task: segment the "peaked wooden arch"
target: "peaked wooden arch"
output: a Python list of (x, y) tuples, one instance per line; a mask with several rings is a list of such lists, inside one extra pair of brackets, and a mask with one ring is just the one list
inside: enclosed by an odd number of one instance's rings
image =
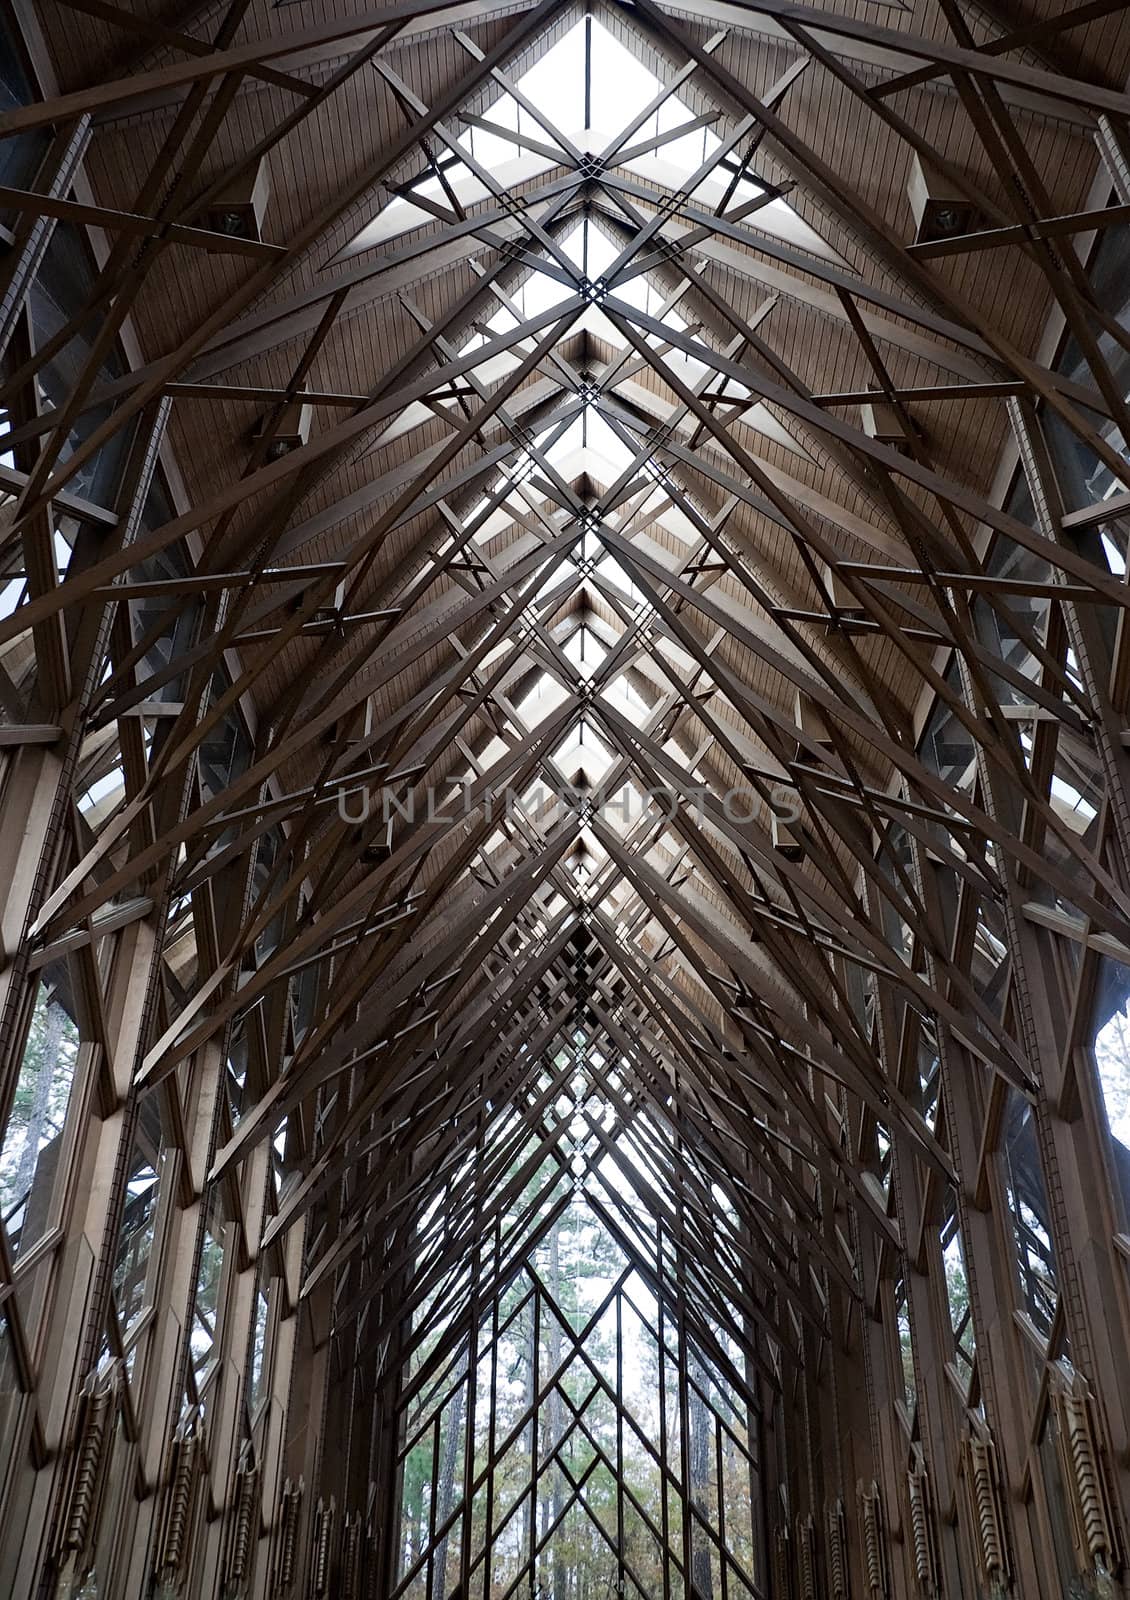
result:
[[(96, 228), (105, 246), (78, 305), (36, 328), (4, 302), (2, 576), (20, 589), (0, 617), (0, 746), (52, 752), (64, 777), (47, 824), (52, 867), (5, 955), (10, 1027), (28, 974), (74, 958), (102, 1047), (101, 1104), (158, 1096), (174, 1126), (188, 1123), (197, 1063), (244, 1052), (239, 1108), (220, 1103), (193, 1180), (237, 1199), (253, 1158), (286, 1151), (253, 1254), (277, 1263), (304, 1237), (296, 1302), (312, 1306), (392, 1414), (443, 1287), (443, 1351), (480, 1325), (486, 1245), (535, 1171), (545, 1186), (506, 1246), (515, 1271), (534, 1249), (542, 1201), (611, 1168), (676, 1251), (647, 1268), (707, 1350), (717, 1324), (760, 1329), (757, 1384), (770, 1394), (848, 1319), (870, 1313), (916, 1240), (890, 1180), (890, 1150), (936, 1194), (975, 1188), (951, 1087), (927, 1109), (918, 1056), (959, 1058), (992, 1127), (1009, 1096), (1039, 1104), (1045, 1068), (1004, 957), (1052, 931), (1066, 948), (1130, 961), (1126, 723), (1127, 334), (1080, 248), (1130, 222), (1124, 6), (867, 1), (833, 9), (774, 0), (347, 5), (334, 15), (243, 0), (171, 23), (162, 8), (53, 0), (41, 17), (60, 92), (0, 114), (0, 138), (39, 154), (33, 177), (0, 193), (12, 236), (5, 283), (15, 307), (57, 229)], [(162, 964), (128, 1056), (109, 1033), (99, 942), (135, 924), (155, 927)], [(587, 31), (581, 130), (529, 96), (525, 77), (574, 27)], [(637, 61), (656, 91), (606, 129), (592, 105), (594, 26)], [(611, 1120), (588, 1111), (573, 1170), (556, 1101), (566, 1055)], [(1079, 505), (1056, 460), (1067, 440), (1102, 493)], [(498, 145), (541, 163), (508, 183)], [(1040, 336), (1046, 324), (1073, 342), (1069, 364)], [(953, 762), (938, 763), (928, 734), (943, 723)]]

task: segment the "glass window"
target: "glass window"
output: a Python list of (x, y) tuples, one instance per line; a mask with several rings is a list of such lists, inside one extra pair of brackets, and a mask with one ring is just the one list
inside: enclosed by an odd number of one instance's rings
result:
[(269, 1302), (266, 1287), (261, 1285), (258, 1291), (252, 1335), (248, 1393), (250, 1410), (253, 1416), (266, 1391), (267, 1365), (266, 1361)]
[[(1044, 417), (1068, 509), (1080, 508), (1103, 500), (1123, 487), (1089, 447), (1077, 438), (1056, 415), (1045, 410)], [(1124, 269), (1130, 244), (1130, 228), (1119, 226), (1105, 230), (1087, 269), (1098, 301), (1125, 327), (1130, 327), (1130, 289)], [(1105, 331), (1097, 332), (1097, 341), (1102, 355), (1112, 372), (1121, 395), (1130, 393), (1130, 354)], [(1056, 369), (1084, 385), (1093, 386), (1093, 376), (1076, 340), (1068, 338)], [(1095, 429), (1112, 448), (1126, 455), (1126, 446), (1116, 422), (1095, 415), (1089, 418)], [(1095, 559), (1105, 561), (1105, 551), (1096, 547)]]
[(25, 1249), (47, 1230), (61, 1144), (79, 1056), (80, 1034), (71, 1012), (69, 976), (66, 966), (60, 963), (48, 968), (38, 987), (34, 1009), (24, 1047), (13, 1105), (0, 1150), (0, 1205), (13, 1253)]
[(295, 1040), (299, 1040), (311, 1021), (316, 995), (318, 971), (316, 965), (312, 963), (303, 968), (292, 981), (291, 994)]
[(190, 1346), (194, 1371), (199, 1376), (212, 1362), (218, 1337), (224, 1257), (224, 1227), (219, 1195), (213, 1189), (207, 1203), (207, 1214), (201, 1251), (190, 1338)]
[[(252, 747), (237, 708), (232, 707), (203, 740), (200, 753), (200, 779), (206, 798), (212, 798), (222, 792), (251, 765)], [(214, 702), (220, 700), (231, 688), (231, 680), (225, 668), (216, 668), (212, 678), (210, 698)]]
[(909, 1412), (913, 1414), (916, 1401), (916, 1383), (910, 1314), (905, 1282), (901, 1277), (895, 1287), (895, 1315), (899, 1349), (899, 1359), (905, 1402)]
[[(42, 348), (66, 325), (88, 297), (95, 280), (95, 271), (83, 231), (77, 224), (56, 222), (40, 268), (29, 291), (28, 302), (36, 348)], [(127, 423), (84, 464), (67, 486), (70, 493), (104, 506), (111, 503), (133, 428)], [(39, 369), (38, 384), (51, 406), (62, 406), (87, 364), (99, 327), (89, 317), (81, 330)], [(63, 463), (112, 415), (110, 405), (85, 408), (74, 425), (59, 456)], [(119, 377), (124, 368), (115, 348), (103, 360), (98, 377), (105, 382)]]
[(158, 1095), (149, 1093), (140, 1103), (130, 1154), (125, 1197), (113, 1277), (113, 1287), (120, 1328), (124, 1338), (145, 1308), (156, 1225), (164, 1154)]
[[(980, 640), (989, 651), (1026, 676), (1038, 680), (1043, 668), (1019, 634), (1024, 631), (1045, 646), (1052, 602), (1047, 597), (1009, 594), (996, 597), (998, 602), (995, 606), (983, 595), (974, 602), (974, 615)], [(1021, 581), (1035, 585), (1050, 582), (1051, 572), (1046, 562), (1006, 536), (998, 535), (994, 540), (986, 561), (987, 572), (1010, 581)], [(1007, 513), (1030, 527), (1035, 527), (1035, 516), (1031, 493), (1023, 474), (1019, 474), (1006, 504)], [(1021, 690), (997, 677), (993, 687), (1003, 703), (1016, 703), (1025, 699)]]
[(20, 1413), (23, 1392), (7, 1315), (0, 1309), (0, 1441), (6, 1446), (0, 1449), (0, 1493), (3, 1493), (5, 1474), (14, 1460), (14, 1453), (6, 1447)]
[(227, 1083), (230, 1113), (233, 1129), (238, 1123), (243, 1109), (244, 1093), (248, 1062), (248, 1041), (244, 1023), (241, 1018), (234, 1026), (227, 1056)]
[(915, 886), (910, 839), (903, 827), (897, 825), (889, 829), (886, 840), (876, 855), (876, 864), (891, 887), (896, 904), (877, 893), (878, 907), (885, 937), (898, 957), (909, 964), (911, 958), (912, 942), (911, 929), (898, 913), (897, 905), (908, 901), (908, 882), (913, 894)]
[(932, 1021), (923, 1017), (918, 1019), (918, 1050), (919, 1084), (918, 1108), (925, 1121), (937, 1132), (936, 1122), (941, 1086), (940, 1061), (937, 1043), (936, 1030)]
[[(273, 829), (261, 836), (258, 843), (253, 871), (253, 885), (252, 890), (256, 911), (265, 892), (283, 841), (281, 830)], [(255, 964), (264, 964), (278, 947), (282, 935), (283, 915), (280, 911), (268, 923), (256, 939), (254, 947)], [(277, 883), (269, 892), (268, 899), (273, 899), (278, 891)]]
[[(149, 598), (133, 598), (129, 602), (134, 644), (138, 643), (156, 629), (156, 636), (149, 644), (138, 672), (139, 681), (146, 682), (148, 674), (157, 675), (191, 647), (202, 606), (201, 600), (186, 602), (182, 596), (171, 593), (158, 593)], [(179, 541), (152, 555), (130, 571), (130, 582), (169, 583), (187, 574), (192, 566), (183, 542)], [(147, 531), (154, 531), (172, 520), (174, 513), (167, 493), (159, 477), (154, 477), (142, 513), (142, 526)], [(176, 702), (181, 699), (184, 677), (178, 674), (156, 684), (147, 683), (147, 698)]]
[[(8, 136), (0, 141), (0, 185), (9, 188), (28, 188), (50, 144), (50, 134), (47, 129), (35, 129)], [(5, 8), (0, 7), (0, 112), (6, 112), (39, 98), (24, 64), (20, 47), (9, 26)], [(0, 211), (0, 222), (14, 229), (17, 219), (15, 213)]]
[(1066, 1597), (1085, 1596), (1088, 1591), (1082, 1586), (1075, 1555), (1070, 1508), (1063, 1480), (1059, 1418), (1054, 1404), (1048, 1404), (1039, 1440), (1038, 1452), (1049, 1522), (1062, 1592)]
[(1004, 919), (999, 907), (983, 899), (977, 908), (976, 924), (971, 963), (971, 974), (975, 988), (979, 994), (999, 1017), (1003, 1011), (1006, 985), (1010, 967), (1010, 960)]
[(1022, 1094), (1013, 1088), (1009, 1095), (1001, 1153), (1006, 1196), (1011, 1216), (1022, 1304), (1036, 1327), (1046, 1336), (1050, 1333), (1057, 1302), (1055, 1259), (1046, 1189), (1039, 1156), (1032, 1108)]
[(1109, 1129), (1116, 1180), (1126, 1211), (1130, 1215), (1130, 968), (1110, 958), (1103, 958), (1099, 969), (1092, 1027), (1092, 1052), (1102, 1104)]
[[(971, 790), (975, 775), (975, 752), (972, 736), (947, 704), (939, 700), (930, 717), (920, 744), (920, 755), (925, 767), (965, 793)], [(960, 693), (960, 675), (955, 661), (946, 673), (946, 685), (956, 693)]]
[(970, 1290), (956, 1206), (951, 1193), (949, 1216), (941, 1232), (942, 1258), (950, 1320), (958, 1364), (967, 1374), (971, 1371), (976, 1352), (975, 1338), (971, 1312)]
[(890, 1138), (887, 1129), (883, 1124), (876, 1121), (875, 1128), (875, 1143), (877, 1174), (884, 1196), (889, 1198), (892, 1169), (892, 1150)]

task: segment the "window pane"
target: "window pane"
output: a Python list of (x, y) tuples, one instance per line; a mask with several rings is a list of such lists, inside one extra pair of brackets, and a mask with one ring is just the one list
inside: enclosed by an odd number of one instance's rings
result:
[(0, 1492), (3, 1488), (6, 1468), (11, 1456), (7, 1444), (19, 1418), (22, 1394), (7, 1316), (0, 1310), (0, 1447)]
[(1006, 1194), (1011, 1214), (1022, 1302), (1034, 1324), (1046, 1336), (1050, 1331), (1057, 1300), (1055, 1263), (1046, 1190), (1038, 1151), (1032, 1108), (1017, 1090), (1010, 1091), (1002, 1153)]
[(113, 1286), (120, 1327), (124, 1337), (144, 1309), (147, 1298), (146, 1291), (156, 1224), (163, 1156), (159, 1103), (157, 1096), (152, 1094), (143, 1098), (132, 1143), (126, 1185), (126, 1193), (114, 1270)]
[(261, 1286), (258, 1291), (252, 1335), (251, 1362), (249, 1378), (249, 1405), (253, 1415), (266, 1391), (266, 1367), (267, 1325), (269, 1305), (266, 1289)]
[(1116, 1178), (1126, 1208), (1130, 1212), (1130, 969), (1111, 958), (1104, 958), (1099, 971), (1093, 1020), (1093, 1057), (1102, 1101), (1111, 1137)]
[(68, 1008), (69, 982), (65, 966), (50, 967), (40, 983), (25, 1046), (14, 1100), (0, 1153), (0, 1206), (14, 1253), (26, 1248), (46, 1231), (61, 1141), (72, 1090), (80, 1042), (79, 1031)]
[(909, 1411), (913, 1413), (916, 1400), (916, 1382), (914, 1365), (912, 1335), (909, 1308), (904, 1281), (900, 1279), (895, 1289), (895, 1310), (899, 1344), (899, 1351), (905, 1401)]
[(190, 1340), (193, 1369), (199, 1376), (212, 1360), (219, 1331), (220, 1295), (224, 1255), (223, 1218), (218, 1196), (214, 1190), (210, 1196), (199, 1267)]
[(950, 1319), (959, 1367), (968, 1373), (971, 1369), (976, 1349), (971, 1313), (970, 1294), (963, 1247), (956, 1209), (951, 1198), (951, 1211), (941, 1234), (943, 1266)]

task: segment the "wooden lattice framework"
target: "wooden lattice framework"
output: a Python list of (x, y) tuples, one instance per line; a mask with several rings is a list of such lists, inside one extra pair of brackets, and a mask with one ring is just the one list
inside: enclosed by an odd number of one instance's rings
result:
[[(0, 1127), (0, 1588), (13, 1594), (480, 1595), (492, 1562), (470, 1508), (513, 1440), (464, 1453), (465, 1511), (430, 1522), (422, 1560), (404, 1567), (398, 1522), (412, 1427), (430, 1427), (436, 1465), (453, 1391), (504, 1336), (513, 1298), (572, 1342), (537, 1253), (570, 1195), (591, 1206), (669, 1327), (683, 1452), (695, 1394), (720, 1462), (727, 1429), (747, 1466), (751, 1552), (741, 1569), (661, 1439), (663, 1596), (789, 1596), (1122, 1593), (1130, 1487), (1129, 1164), (1116, 1102), (1130, 1078), (1121, 1018), (1130, 950), (1127, 633), (1130, 27), (1121, 0), (664, 0), (398, 0), (382, 5), (5, 0), (0, 128)], [(551, 1375), (524, 1413), (533, 1477), (566, 1473), (576, 1394)], [(594, 120), (594, 29), (638, 62), (655, 91), (609, 129)], [(526, 93), (528, 74), (578, 27), (586, 41), (574, 124)], [(617, 1492), (617, 1592), (646, 1593), (627, 1546), (623, 1470), (587, 1433)], [(535, 1512), (515, 1593), (538, 1592)], [(624, 1394), (593, 1368), (621, 1440)], [(558, 1419), (541, 1463), (537, 1412), (552, 1401)], [(696, 1568), (696, 1527), (719, 1559)]]

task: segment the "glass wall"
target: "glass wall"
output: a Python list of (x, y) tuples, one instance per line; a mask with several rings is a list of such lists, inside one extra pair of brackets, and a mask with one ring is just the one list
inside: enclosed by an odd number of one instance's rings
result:
[(1105, 956), (1098, 965), (1089, 1055), (1094, 1067), (1101, 1105), (1109, 1138), (1110, 1159), (1116, 1190), (1121, 1197), (1124, 1219), (1130, 1216), (1130, 967)]

